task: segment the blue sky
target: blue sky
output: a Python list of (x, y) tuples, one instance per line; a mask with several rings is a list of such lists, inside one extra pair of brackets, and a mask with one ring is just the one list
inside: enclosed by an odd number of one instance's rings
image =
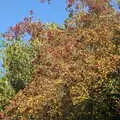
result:
[[(35, 17), (41, 18), (40, 19), (41, 21), (45, 23), (46, 22), (55, 22), (59, 24), (61, 24), (63, 23), (65, 18), (67, 17), (67, 13), (65, 9), (66, 4), (66, 0), (52, 0), (52, 3), (48, 5), (48, 3), (41, 4), (39, 1), (40, 0), (1, 0), (0, 3), (1, 4), (0, 9), (0, 33), (2, 32), (6, 32), (10, 26), (11, 26), (17, 23), (23, 19), (24, 17), (28, 15), (28, 11), (32, 9), (34, 12)], [(111, 0), (113, 1), (115, 0)]]
[(40, 0), (1, 0), (0, 3), (1, 4), (0, 9), (0, 32), (4, 32), (8, 30), (9, 27), (15, 24), (20, 21), (26, 16), (28, 15), (28, 11), (32, 9), (34, 12), (35, 17), (39, 17), (42, 22), (55, 22), (59, 24), (63, 23), (65, 18), (66, 18), (67, 14), (67, 12), (65, 10), (65, 6), (66, 0), (52, 0), (52, 3), (48, 5), (48, 3), (41, 4), (39, 1)]

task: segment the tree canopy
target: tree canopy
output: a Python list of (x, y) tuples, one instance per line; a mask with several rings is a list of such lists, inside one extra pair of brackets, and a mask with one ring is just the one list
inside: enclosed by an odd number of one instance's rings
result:
[[(26, 84), (24, 88), (20, 89), (4, 108), (4, 119), (9, 120), (78, 120), (100, 120), (104, 119), (109, 120), (119, 120), (120, 116), (120, 71), (120, 14), (110, 7), (109, 0), (100, 0), (102, 1), (94, 0), (68, 0), (67, 4), (67, 8), (71, 11), (71, 9), (75, 10), (74, 14), (67, 19), (64, 24), (63, 29), (55, 24), (47, 25), (37, 21), (32, 21), (32, 10), (30, 17), (26, 18), (21, 22), (10, 28), (10, 30), (3, 36), (6, 38), (6, 42), (10, 42), (6, 50), (10, 50), (8, 52), (13, 59), (10, 58), (7, 67), (12, 76), (17, 75), (19, 79), (30, 80), (30, 83)], [(24, 38), (25, 33), (29, 34), (31, 38), (28, 42), (28, 46), (24, 47), (24, 45), (18, 44), (20, 40)], [(88, 12), (78, 10), (81, 4), (90, 7)], [(9, 62), (13, 62), (12, 66)], [(18, 46), (15, 50), (12, 49)], [(8, 58), (4, 61), (7, 62)], [(15, 44), (11, 44), (12, 41)], [(12, 79), (8, 79), (9, 82)], [(20, 62), (22, 64), (19, 66)], [(19, 80), (15, 78), (14, 80)]]

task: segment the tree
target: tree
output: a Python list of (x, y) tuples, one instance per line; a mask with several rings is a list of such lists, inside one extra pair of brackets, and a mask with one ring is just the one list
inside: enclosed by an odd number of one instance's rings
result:
[[(112, 119), (113, 115), (112, 114), (117, 112), (119, 108), (115, 108), (113, 113), (109, 109), (111, 101), (108, 95), (112, 95), (110, 92), (104, 95), (104, 87), (110, 87), (110, 81), (108, 75), (120, 68), (119, 60), (120, 61), (119, 53), (120, 55), (119, 44), (116, 45), (115, 39), (119, 39), (119, 35), (120, 17), (112, 9), (108, 9), (107, 13), (97, 12), (91, 12), (87, 14), (82, 12), (71, 18), (71, 22), (73, 19), (76, 25), (62, 30), (58, 28), (52, 29), (45, 29), (44, 26), (36, 22), (32, 23), (32, 27), (31, 30), (33, 34), (31, 41), (33, 47), (37, 52), (35, 59), (33, 61), (34, 69), (32, 78), (32, 82), (24, 88), (24, 90), (20, 91), (11, 102), (9, 106), (7, 106), (6, 111), (8, 113), (9, 119), (15, 118), (18, 119), (27, 119), (30, 117), (36, 120), (38, 119), (49, 120), (56, 120), (78, 119), (82, 117), (85, 119), (94, 119), (101, 120), (101, 113), (104, 112), (104, 108), (110, 114), (106, 114), (106, 119)], [(116, 101), (113, 106), (120, 106), (118, 97), (117, 103)], [(102, 104), (104, 100), (108, 100), (106, 104)], [(64, 109), (66, 103), (67, 105), (66, 109)], [(78, 106), (82, 105), (82, 109)], [(92, 106), (96, 103), (95, 107)], [(87, 106), (86, 111), (84, 108)], [(100, 102), (101, 106), (98, 106)], [(32, 31), (34, 29), (36, 31)], [(119, 79), (116, 80), (119, 81)]]
[[(92, 120), (90, 119), (97, 120), (106, 119), (111, 120), (113, 119), (118, 120), (120, 116), (119, 110), (120, 106), (119, 91), (120, 93), (119, 84), (120, 78), (119, 74), (120, 66), (120, 43), (119, 45), (120, 37), (120, 15), (115, 12), (109, 5), (108, 1), (104, 0), (100, 5), (98, 1), (89, 0), (91, 1), (85, 0), (83, 5), (89, 5), (90, 8), (88, 13), (81, 11), (75, 14), (68, 19), (68, 25), (63, 29), (59, 29), (59, 27), (53, 27), (52, 25), (47, 27), (39, 22), (34, 22), (27, 20), (27, 22), (19, 23), (8, 32), (7, 37), (12, 34), (12, 39), (16, 40), (27, 32), (27, 33), (31, 35), (31, 44), (35, 51), (34, 55), (34, 59), (32, 60), (32, 64), (34, 68), (32, 72), (32, 82), (26, 85), (24, 89), (18, 92), (15, 97), (11, 100), (9, 105), (5, 109), (6, 116), (11, 120), (14, 119), (20, 120), (24, 119), (47, 120), (78, 120), (76, 119)], [(73, 5), (78, 1), (67, 1)], [(73, 7), (69, 5), (68, 8)], [(16, 68), (12, 70), (17, 70)]]
[(7, 45), (7, 46), (4, 51), (5, 57), (4, 56), (4, 61), (3, 65), (6, 71), (6, 74), (5, 75), (7, 79), (15, 90), (17, 92), (21, 89), (23, 89), (27, 83), (31, 81), (31, 76), (33, 68), (31, 63), (32, 61), (33, 56), (32, 53), (32, 48), (28, 43), (28, 45), (21, 41), (22, 40), (17, 40), (14, 42), (9, 42), (12, 44)]

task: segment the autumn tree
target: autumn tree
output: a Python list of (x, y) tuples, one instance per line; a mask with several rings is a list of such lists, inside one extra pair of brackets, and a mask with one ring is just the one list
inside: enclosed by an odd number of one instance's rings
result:
[[(61, 29), (58, 27), (48, 27), (40, 22), (30, 21), (31, 22), (17, 24), (17, 32), (15, 28), (11, 30), (5, 35), (9, 38), (9, 35), (12, 35), (12, 40), (22, 36), (26, 32), (32, 36), (30, 41), (34, 52), (34, 58), (32, 61), (32, 65), (34, 66), (34, 70), (32, 72), (32, 82), (26, 86), (23, 90), (20, 90), (16, 96), (10, 101), (10, 105), (6, 106), (5, 113), (8, 120), (16, 119), (19, 120), (27, 120), (31, 119), (40, 120), (76, 120), (80, 119), (89, 120), (99, 120), (103, 119), (114, 120), (112, 119), (118, 120), (120, 117), (120, 100), (119, 96), (120, 88), (119, 90), (120, 76), (120, 15), (112, 9), (110, 5), (108, 0), (102, 0), (102, 2), (95, 0), (81, 0), (82, 4), (89, 7), (89, 12), (87, 13), (83, 11), (78, 12), (69, 18), (65, 29)], [(68, 0), (68, 10), (74, 4), (79, 5), (77, 0)]]

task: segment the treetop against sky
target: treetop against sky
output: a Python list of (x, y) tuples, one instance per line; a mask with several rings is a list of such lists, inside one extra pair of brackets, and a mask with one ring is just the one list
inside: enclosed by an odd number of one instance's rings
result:
[[(52, 0), (50, 5), (47, 2), (43, 4), (38, 1), (40, 0), (30, 0), (32, 1), (26, 0), (19, 0), (21, 1), (13, 0), (11, 1), (7, 0), (3, 0), (1, 1), (0, 14), (0, 32), (6, 32), (10, 26), (14, 25), (15, 24), (22, 20), (24, 17), (28, 15), (28, 11), (32, 9), (33, 10), (36, 17), (40, 18), (41, 21), (45, 23), (48, 22), (55, 22), (59, 24), (61, 24), (63, 23), (65, 18), (67, 18), (67, 12), (65, 8), (66, 8), (66, 0)], [(113, 8), (114, 6), (117, 10), (118, 8), (118, 7), (115, 2), (117, 0), (112, 0)], [(68, 0), (70, 1), (72, 0)]]

